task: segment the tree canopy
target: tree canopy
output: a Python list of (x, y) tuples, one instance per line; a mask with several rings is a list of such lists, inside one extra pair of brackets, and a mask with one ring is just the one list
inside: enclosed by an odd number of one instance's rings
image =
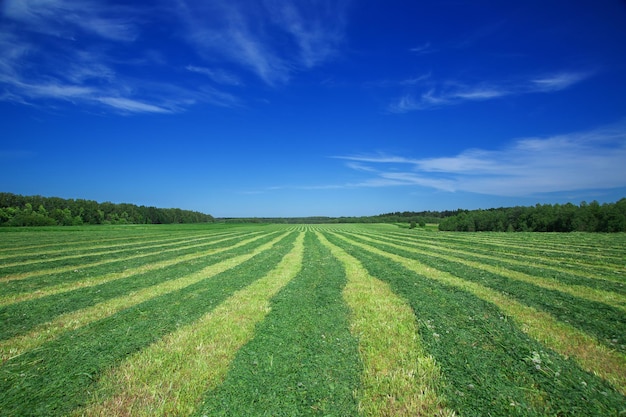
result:
[(198, 223), (213, 222), (214, 218), (210, 215), (194, 211), (184, 210), (177, 208), (161, 208), (141, 206), (126, 203), (116, 204), (109, 202), (100, 203), (91, 200), (75, 199), (64, 199), (56, 197), (28, 196), (23, 196), (10, 193), (0, 193), (0, 226), (38, 226), (61, 225), (104, 224), (161, 224), (184, 223)]

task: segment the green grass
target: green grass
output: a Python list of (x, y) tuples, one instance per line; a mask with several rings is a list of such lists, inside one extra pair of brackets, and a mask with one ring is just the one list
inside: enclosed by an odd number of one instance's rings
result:
[(127, 415), (303, 415), (372, 416), (429, 415), (618, 416), (626, 413), (626, 234), (458, 233), (385, 225), (210, 225), (1, 228), (0, 236), (0, 416)]
[(289, 284), (272, 299), (270, 312), (264, 321), (257, 326), (256, 337), (241, 349), (234, 360), (223, 384), (207, 394), (204, 404), (196, 415), (231, 416), (296, 415), (349, 416), (357, 414), (357, 399), (354, 394), (359, 385), (360, 364), (358, 358), (357, 343), (349, 331), (348, 308), (340, 295), (346, 282), (345, 274), (338, 260), (334, 259), (310, 231), (305, 238), (305, 249), (302, 270)]
[(457, 410), (460, 415), (554, 415), (565, 411), (578, 415), (615, 415), (625, 407), (624, 397), (603, 380), (581, 369), (573, 362), (565, 359), (529, 337), (517, 327), (516, 323), (495, 306), (469, 293), (439, 282), (426, 275), (420, 275), (380, 255), (331, 236), (329, 240), (356, 256), (371, 274), (388, 282), (394, 291), (408, 300), (420, 322), (420, 335), (426, 347), (440, 366), (447, 382), (445, 393), (451, 408)]
[(9, 415), (63, 415), (85, 402), (101, 372), (116, 364), (128, 355), (145, 347), (181, 326), (192, 322), (214, 308), (230, 295), (254, 281), (275, 266), (289, 248), (296, 235), (292, 235), (274, 250), (263, 252), (253, 258), (218, 275), (171, 293), (159, 296), (77, 329), (63, 334), (54, 340), (5, 362), (2, 367), (0, 408)]

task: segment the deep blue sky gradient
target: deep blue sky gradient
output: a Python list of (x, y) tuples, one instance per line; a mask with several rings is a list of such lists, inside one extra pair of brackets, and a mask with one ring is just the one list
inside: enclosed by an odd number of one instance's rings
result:
[(496, 2), (492, 1), (243, 1), (157, 0), (148, 6), (133, 1), (5, 0), (0, 6), (0, 191), (199, 210), (220, 217), (259, 216), (370, 215), (396, 211), (438, 210), (589, 201), (611, 202), (626, 196), (626, 2), (617, 0)]

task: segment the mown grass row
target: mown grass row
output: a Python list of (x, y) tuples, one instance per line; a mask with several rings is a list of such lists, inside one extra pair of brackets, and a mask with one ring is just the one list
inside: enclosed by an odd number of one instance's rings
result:
[[(562, 321), (573, 325), (596, 337), (609, 348), (626, 352), (626, 296), (610, 291), (578, 285), (564, 285), (557, 280), (547, 279), (539, 275), (519, 274), (506, 269), (506, 259), (497, 268), (468, 260), (463, 256), (451, 256), (429, 251), (422, 251), (401, 245), (389, 243), (379, 238), (377, 245), (387, 251), (408, 258), (415, 259), (427, 265), (505, 293), (527, 305), (549, 313)], [(371, 238), (353, 237), (357, 239), (364, 239), (371, 242)]]
[[(130, 250), (125, 248), (85, 255), (75, 255), (69, 256), (64, 259), (51, 259), (50, 262), (35, 262), (26, 264), (22, 266), (14, 263), (9, 265), (5, 268), (0, 268), (2, 275), (0, 278), (0, 282), (22, 280), (27, 278), (31, 279), (54, 273), (75, 272), (102, 265), (118, 262), (127, 262), (131, 260), (137, 260), (141, 261), (144, 257), (156, 254), (160, 255), (167, 253), (175, 252), (187, 248), (195, 248), (203, 245), (210, 241), (211, 237), (204, 237), (196, 239), (205, 241), (200, 243), (192, 242), (188, 243), (189, 239), (178, 239), (164, 243), (153, 245), (149, 243), (141, 245), (140, 250)], [(47, 264), (43, 267), (40, 265)]]
[[(623, 248), (626, 243), (626, 238), (622, 235), (615, 235), (609, 239), (601, 235), (594, 235), (594, 239), (588, 241), (594, 245), (589, 244), (579, 245), (579, 239), (585, 239), (585, 234), (566, 234), (566, 239), (557, 234), (538, 234), (544, 237), (540, 239), (531, 233), (512, 234), (508, 233), (474, 234), (465, 235), (456, 233), (420, 234), (410, 234), (393, 231), (390, 235), (400, 236), (405, 239), (416, 239), (421, 243), (428, 243), (441, 247), (471, 247), (474, 252), (490, 255), (498, 254), (522, 261), (527, 260), (535, 260), (542, 263), (563, 268), (575, 269), (585, 267), (592, 271), (601, 273), (605, 271), (611, 273), (617, 271), (625, 272), (626, 265), (620, 260), (624, 252)], [(553, 239), (557, 242), (550, 243)]]
[[(273, 243), (270, 251), (267, 247), (256, 253), (252, 248), (243, 246), (230, 253), (221, 253), (222, 257), (209, 257), (208, 262), (189, 274), (191, 274), (239, 255), (238, 264), (232, 262), (216, 274), (206, 273), (204, 280), (200, 276), (184, 287), (150, 297), (134, 305), (126, 306), (113, 314), (60, 334), (56, 338), (6, 361), (1, 368), (0, 389), (0, 409), (5, 410), (8, 415), (63, 415), (87, 401), (89, 392), (102, 372), (118, 363), (128, 355), (140, 350), (180, 327), (193, 322), (214, 308), (235, 292), (245, 287), (273, 268), (291, 248), (296, 235), (292, 233)], [(70, 303), (69, 311), (76, 311), (75, 303)], [(48, 321), (57, 314), (48, 315)], [(137, 280), (142, 281), (150, 277), (146, 276)], [(264, 242), (257, 242), (259, 247)]]
[[(143, 271), (144, 263), (137, 267), (133, 264), (128, 264), (129, 268), (139, 268), (138, 273), (130, 276), (114, 277), (119, 279), (107, 280), (110, 276), (104, 275), (101, 279), (95, 278), (96, 281), (103, 281), (94, 286), (79, 286), (71, 291), (62, 292), (0, 307), (0, 340), (2, 340), (31, 331), (34, 326), (42, 324), (56, 316), (93, 305), (117, 297), (124, 296), (132, 292), (151, 287), (169, 280), (194, 273), (207, 266), (239, 254), (245, 254), (253, 250), (255, 246), (266, 242), (273, 238), (271, 234), (261, 236), (258, 240), (253, 238), (245, 240), (246, 244), (239, 246), (232, 242), (228, 250), (218, 252), (204, 258), (199, 258), (186, 262), (177, 262), (160, 269)], [(98, 270), (90, 273), (106, 274), (105, 270)], [(158, 259), (158, 254), (154, 254), (155, 258), (143, 259), (145, 261)]]
[(203, 244), (180, 247), (129, 260), (127, 259), (121, 271), (116, 263), (101, 266), (96, 270), (74, 270), (68, 274), (63, 272), (32, 276), (28, 279), (8, 283), (4, 286), (5, 292), (0, 299), (0, 306), (56, 294), (81, 288), (99, 285), (104, 283), (150, 271), (168, 267), (182, 263), (196, 262), (198, 259), (236, 248), (252, 242), (262, 236), (251, 234), (246, 235), (246, 239), (241, 240), (241, 236), (220, 237)]
[[(548, 316), (485, 287), (411, 259), (381, 249), (376, 245), (357, 242), (353, 236), (340, 235), (328, 236), (331, 242), (343, 248), (361, 261), (369, 273), (384, 280), (410, 303), (421, 325), (420, 335), (428, 351), (441, 367), (447, 383), (444, 391), (451, 407), (463, 415), (552, 415), (562, 413), (581, 415), (616, 415), (625, 408), (625, 398), (619, 390), (624, 391), (623, 356), (597, 346), (592, 339), (579, 332), (571, 332), (561, 342), (569, 346), (583, 339), (586, 350), (594, 359), (585, 363), (592, 369), (586, 370), (566, 356), (577, 354), (576, 350), (555, 352), (556, 342), (547, 346), (536, 339), (551, 338), (555, 332), (560, 335), (571, 329)], [(606, 370), (599, 369), (605, 365), (597, 362), (610, 360)], [(603, 372), (603, 379), (593, 374), (594, 370)]]
[(104, 375), (100, 382), (98, 390), (86, 408), (76, 411), (74, 415), (99, 416), (138, 416), (187, 415), (195, 411), (205, 391), (218, 385), (222, 380), (234, 356), (242, 345), (253, 337), (255, 325), (262, 320), (269, 311), (268, 300), (297, 274), (301, 267), (304, 248), (303, 239), (304, 235), (300, 233), (292, 250), (267, 275), (235, 293), (213, 310), (198, 320), (164, 337), (156, 343), (130, 357), (119, 366)]
[[(62, 263), (80, 261), (70, 234), (63, 234), (64, 253), (44, 231), (38, 250), (30, 232), (25, 232), (21, 245), (61, 263), (31, 262), (25, 277), (0, 282), (0, 353), (0, 415), (334, 415), (338, 416), (469, 415), (619, 415), (626, 412), (626, 358), (622, 337), (625, 313), (622, 304), (620, 254), (626, 252), (606, 236), (558, 250), (572, 238), (561, 235), (431, 233), (378, 225), (321, 225), (194, 228), (188, 227), (161, 229), (116, 229), (108, 244), (103, 229), (94, 229), (98, 237), (91, 244), (84, 233), (77, 237), (86, 255), (90, 247), (120, 258), (74, 271)], [(580, 259), (580, 270), (575, 271), (577, 251), (593, 250), (595, 242), (601, 254)], [(594, 267), (597, 260), (607, 258), (610, 268)], [(574, 267), (563, 268), (564, 259)]]

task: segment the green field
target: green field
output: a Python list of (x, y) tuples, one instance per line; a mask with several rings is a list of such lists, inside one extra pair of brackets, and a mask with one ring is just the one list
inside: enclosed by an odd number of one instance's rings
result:
[(626, 234), (461, 233), (402, 228), (395, 225), (208, 225), (61, 227), (0, 230), (0, 416), (175, 416), (413, 416), (417, 415), (502, 416), (626, 416)]

